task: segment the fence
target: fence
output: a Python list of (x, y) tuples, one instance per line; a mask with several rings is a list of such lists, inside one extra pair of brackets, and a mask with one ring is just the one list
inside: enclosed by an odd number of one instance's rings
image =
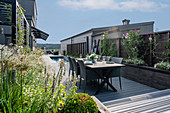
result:
[[(164, 46), (165, 45), (169, 45), (170, 48), (170, 44), (166, 41), (170, 38), (170, 36), (169, 32), (161, 32), (157, 34), (157, 44), (155, 52), (155, 56), (152, 52), (152, 54), (150, 54), (150, 50), (147, 50), (146, 53), (148, 53), (144, 55), (144, 60), (148, 65), (152, 65), (153, 66), (154, 64), (163, 60), (168, 61), (166, 60), (170, 60), (169, 57), (169, 55), (163, 55), (163, 51), (164, 53), (168, 53), (167, 47), (166, 49)], [(119, 51), (120, 57), (127, 58), (128, 58), (128, 57), (126, 53), (125, 49), (122, 45), (121, 43), (122, 39), (119, 39)], [(148, 40), (148, 36), (146, 35), (141, 35), (142, 38), (146, 40)], [(140, 51), (144, 51), (145, 50), (141, 50), (144, 49), (144, 47), (143, 49), (142, 46)], [(148, 46), (148, 42), (144, 45), (147, 46)], [(153, 48), (153, 42), (151, 48), (152, 50)], [(140, 54), (143, 55), (141, 54), (145, 54), (141, 52)]]

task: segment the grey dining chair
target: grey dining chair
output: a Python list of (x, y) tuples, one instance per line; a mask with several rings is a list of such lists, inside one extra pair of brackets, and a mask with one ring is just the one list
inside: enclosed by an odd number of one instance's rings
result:
[[(115, 68), (113, 72), (111, 77), (119, 77), (120, 90), (121, 89), (122, 89), (121, 79), (120, 72), (120, 68)], [(112, 61), (119, 64), (122, 64), (123, 58), (113, 57), (112, 56)], [(112, 84), (112, 78), (110, 78), (111, 82)]]
[(73, 76), (73, 64), (71, 58), (72, 57), (67, 57), (69, 62), (69, 75), (70, 77), (70, 73), (71, 71)]
[(112, 60), (113, 62), (121, 64), (123, 60), (123, 58), (113, 57), (112, 56)]
[(73, 73), (74, 71), (76, 75), (78, 78), (78, 66), (76, 60), (73, 58), (71, 58), (72, 63), (73, 67)]
[(88, 79), (89, 80), (95, 80), (99, 78), (97, 74), (91, 70), (87, 69), (83, 61), (82, 60), (78, 60), (78, 63), (80, 67), (80, 82), (79, 87), (80, 87), (82, 79), (84, 79), (84, 94), (85, 92)]

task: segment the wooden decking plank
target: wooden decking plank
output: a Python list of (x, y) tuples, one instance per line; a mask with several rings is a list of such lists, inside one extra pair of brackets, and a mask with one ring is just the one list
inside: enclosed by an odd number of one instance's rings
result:
[[(122, 90), (121, 90), (119, 85), (119, 81), (118, 77), (114, 77), (112, 80), (114, 81), (112, 82), (113, 86), (118, 90), (117, 92), (113, 92), (109, 87), (109, 90), (107, 90), (107, 86), (105, 85), (104, 87), (98, 95), (94, 95), (102, 102), (123, 98), (136, 95), (147, 93), (155, 91), (157, 91), (157, 89), (152, 88), (148, 86), (138, 83), (134, 81), (130, 80), (127, 79), (122, 77), (121, 79), (122, 81)], [(97, 88), (97, 86), (89, 85), (87, 85), (86, 89), (86, 93), (87, 93), (92, 96), (93, 96), (93, 95)], [(83, 87), (81, 87), (81, 89), (79, 89), (78, 88), (77, 93), (82, 93), (83, 91)], [(83, 82), (82, 85), (83, 86)]]

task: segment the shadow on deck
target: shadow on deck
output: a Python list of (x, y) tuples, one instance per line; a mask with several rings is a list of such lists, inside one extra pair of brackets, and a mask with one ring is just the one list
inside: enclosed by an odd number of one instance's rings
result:
[[(106, 101), (118, 99), (128, 97), (137, 95), (151, 92), (155, 91), (159, 91), (157, 89), (153, 88), (150, 87), (127, 79), (122, 77), (121, 79), (122, 81), (122, 89), (120, 89), (118, 77), (114, 77), (112, 81), (113, 86), (117, 89), (117, 92), (112, 91), (110, 88), (107, 91), (107, 87), (106, 83), (104, 88), (103, 86), (103, 89), (96, 95), (95, 95), (101, 102), (105, 102)], [(93, 95), (96, 90), (98, 85), (97, 84), (97, 83), (92, 82), (90, 83), (91, 82), (87, 83), (86, 92), (84, 93), (87, 93), (92, 96), (93, 96)], [(84, 92), (82, 85), (83, 87), (83, 83), (82, 81), (81, 89), (79, 89), (78, 88), (77, 93), (83, 93), (83, 90)]]

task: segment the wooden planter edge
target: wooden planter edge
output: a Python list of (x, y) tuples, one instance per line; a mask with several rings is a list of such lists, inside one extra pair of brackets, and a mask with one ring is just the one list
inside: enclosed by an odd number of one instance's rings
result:
[(111, 113), (106, 106), (101, 103), (95, 96), (90, 96), (93, 98), (97, 105), (98, 109), (100, 113)]

